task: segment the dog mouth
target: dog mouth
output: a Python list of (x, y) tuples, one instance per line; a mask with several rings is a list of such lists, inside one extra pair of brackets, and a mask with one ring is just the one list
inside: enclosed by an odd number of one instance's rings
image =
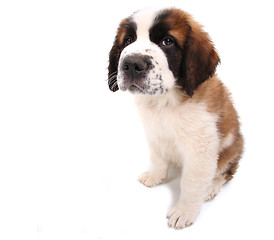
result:
[(130, 78), (124, 77), (123, 74), (120, 78), (118, 75), (118, 85), (120, 90), (129, 92), (132, 94), (151, 95), (160, 95), (164, 94), (167, 90), (161, 84), (162, 79), (158, 78), (158, 77), (154, 79), (155, 78)]
[(133, 94), (147, 94), (146, 88), (144, 86), (140, 86), (136, 84), (132, 84), (130, 85), (126, 85), (128, 86), (124, 85), (120, 86), (120, 89), (123, 91), (128, 91)]
[(151, 83), (149, 80), (148, 83), (145, 81), (128, 81), (124, 79), (125, 80), (121, 83), (119, 85), (120, 90), (125, 91), (127, 91), (133, 94), (150, 95), (161, 95), (167, 92), (168, 90), (162, 86), (162, 85), (157, 82), (158, 83)]

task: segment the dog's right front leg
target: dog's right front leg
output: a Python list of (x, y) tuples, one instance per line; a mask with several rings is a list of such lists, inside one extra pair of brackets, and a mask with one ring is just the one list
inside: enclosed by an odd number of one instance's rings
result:
[(159, 149), (159, 143), (158, 145), (150, 144), (150, 158), (153, 165), (151, 170), (145, 172), (139, 176), (138, 180), (146, 186), (148, 187), (152, 187), (160, 184), (165, 181), (168, 175), (168, 170), (170, 166), (170, 162), (166, 159), (164, 157), (162, 153), (161, 149)]

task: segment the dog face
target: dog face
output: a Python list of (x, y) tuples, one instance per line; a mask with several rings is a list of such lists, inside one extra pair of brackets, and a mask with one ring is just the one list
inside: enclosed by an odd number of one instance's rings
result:
[(178, 86), (190, 96), (192, 96), (196, 88), (214, 74), (216, 67), (219, 62), (219, 58), (208, 36), (194, 20), (186, 13), (180, 10), (171, 8), (172, 9), (156, 10), (149, 9), (137, 12), (122, 21), (120, 25), (112, 48), (109, 57), (109, 76), (108, 81), (110, 90), (115, 91), (119, 89), (133, 93), (153, 95), (160, 95), (165, 93), (175, 87)]

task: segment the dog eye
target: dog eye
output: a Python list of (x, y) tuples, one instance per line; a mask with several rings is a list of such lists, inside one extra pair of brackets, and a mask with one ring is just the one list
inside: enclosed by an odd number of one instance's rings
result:
[(126, 37), (124, 40), (124, 45), (126, 46), (130, 45), (133, 41), (131, 37)]
[(174, 40), (172, 38), (168, 37), (164, 38), (162, 41), (162, 45), (165, 46), (169, 46), (174, 44)]

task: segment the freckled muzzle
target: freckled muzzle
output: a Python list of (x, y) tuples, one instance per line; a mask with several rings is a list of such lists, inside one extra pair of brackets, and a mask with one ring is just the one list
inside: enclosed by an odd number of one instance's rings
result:
[(170, 70), (168, 64), (167, 58), (165, 54), (159, 46), (154, 43), (140, 39), (126, 47), (121, 53), (118, 66), (117, 81), (120, 90), (124, 91), (128, 91), (134, 94), (161, 95), (165, 93), (174, 86), (175, 80), (173, 74)]

